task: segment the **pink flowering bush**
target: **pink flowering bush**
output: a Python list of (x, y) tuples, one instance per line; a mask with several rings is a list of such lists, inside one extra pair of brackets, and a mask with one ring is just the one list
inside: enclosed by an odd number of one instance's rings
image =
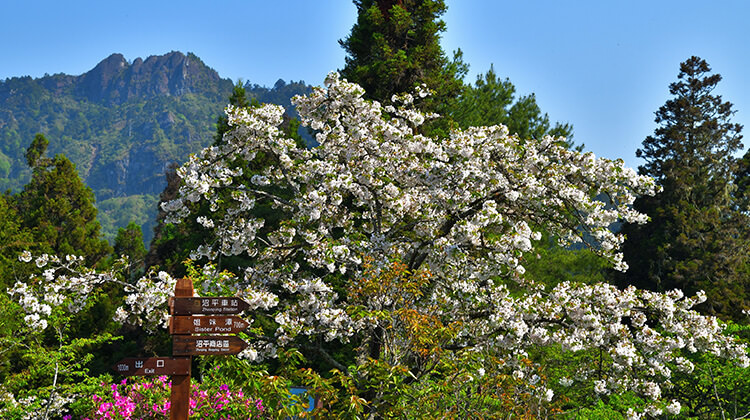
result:
[[(93, 395), (94, 409), (86, 420), (120, 419), (124, 420), (137, 419), (157, 419), (170, 418), (170, 402), (171, 382), (167, 376), (160, 376), (153, 379), (137, 379), (132, 381), (124, 380), (119, 383), (102, 384), (102, 393)], [(266, 410), (261, 400), (245, 395), (242, 390), (232, 390), (225, 384), (217, 386), (207, 383), (193, 383), (189, 404), (189, 413), (191, 417), (203, 419), (240, 419), (263, 418)]]

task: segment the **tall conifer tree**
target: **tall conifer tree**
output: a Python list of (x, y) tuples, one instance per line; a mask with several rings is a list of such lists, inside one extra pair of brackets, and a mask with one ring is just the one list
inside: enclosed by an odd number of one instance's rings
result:
[(468, 65), (463, 62), (461, 50), (455, 52), (452, 60), (448, 59), (440, 44), (440, 37), (447, 27), (441, 18), (447, 9), (444, 0), (354, 0), (358, 13), (358, 18), (348, 37), (339, 42), (348, 54), (345, 67), (341, 71), (343, 76), (363, 87), (367, 98), (388, 104), (393, 95), (412, 91), (416, 85), (424, 84), (432, 91), (432, 95), (418, 102), (416, 106), (425, 111), (439, 113), (443, 118), (429, 123), (424, 128), (430, 135), (445, 136), (453, 128), (464, 128), (474, 125), (490, 125), (503, 124), (521, 137), (540, 137), (547, 134), (570, 137), (573, 129), (568, 123), (551, 125), (548, 116), (542, 113), (533, 94), (515, 99), (515, 87), (508, 79), (500, 80), (492, 67), (485, 74), (479, 75), (474, 86), (463, 84), (463, 78), (468, 71)]
[(645, 225), (628, 225), (624, 228), (628, 238), (624, 247), (625, 257), (631, 268), (624, 279), (626, 283), (659, 291), (679, 288), (689, 295), (703, 289), (708, 294), (707, 313), (740, 318), (740, 310), (748, 304), (748, 288), (750, 284), (745, 272), (750, 256), (747, 215), (736, 210), (735, 177), (738, 162), (732, 155), (742, 147), (741, 125), (732, 122), (733, 106), (713, 92), (722, 76), (712, 73), (706, 61), (697, 57), (692, 57), (681, 64), (677, 82), (670, 84), (671, 99), (656, 112), (655, 122), (659, 125), (654, 134), (646, 138), (636, 155), (646, 161), (639, 169), (641, 173), (654, 177), (664, 190), (655, 196), (638, 198), (635, 208), (650, 215), (652, 221)]
[(25, 154), (33, 172), (31, 180), (16, 198), (18, 208), (23, 227), (30, 230), (36, 242), (43, 251), (60, 255), (72, 254), (84, 256), (89, 264), (95, 264), (110, 253), (111, 247), (101, 236), (93, 192), (79, 177), (74, 164), (63, 155), (58, 155), (51, 159), (44, 157), (48, 143), (44, 135), (38, 134)]
[(22, 251), (27, 250), (34, 250), (36, 244), (31, 236), (29, 231), (21, 226), (18, 214), (14, 205), (13, 197), (5, 194), (0, 194), (0, 290), (6, 290), (10, 287), (17, 281), (27, 279), (29, 272), (27, 265), (20, 262), (18, 258)]
[(124, 274), (127, 279), (133, 280), (144, 271), (144, 262), (146, 251), (143, 241), (143, 237), (141, 227), (132, 221), (124, 228), (119, 228), (118, 233), (115, 239), (113, 250), (115, 257), (127, 256), (129, 266), (124, 270)]
[(736, 178), (737, 188), (736, 195), (742, 209), (746, 212), (750, 213), (750, 148), (739, 161), (736, 173)]
[(439, 18), (448, 10), (443, 0), (354, 0), (358, 13), (357, 21), (346, 39), (339, 41), (348, 54), (346, 65), (341, 71), (343, 76), (363, 87), (368, 98), (385, 103), (390, 102), (392, 95), (412, 91), (415, 85), (425, 83), (435, 94), (423, 104), (426, 110), (446, 114), (445, 108), (463, 89), (462, 79), (468, 69), (461, 59), (460, 51), (456, 53), (452, 61), (447, 58), (439, 43), (441, 32), (445, 32), (445, 23)]
[(451, 115), (461, 128), (502, 124), (506, 125), (512, 133), (516, 134), (521, 138), (540, 138), (548, 134), (557, 136), (572, 137), (572, 125), (557, 123), (551, 125), (548, 115), (542, 112), (538, 105), (534, 94), (523, 96), (516, 99), (516, 89), (509, 79), (500, 79), (494, 69), (494, 65), (484, 74), (480, 74), (474, 84), (465, 87), (452, 110)]

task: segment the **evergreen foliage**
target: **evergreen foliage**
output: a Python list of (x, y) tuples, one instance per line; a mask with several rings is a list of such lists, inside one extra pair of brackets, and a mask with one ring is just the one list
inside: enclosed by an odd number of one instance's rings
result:
[(738, 167), (736, 173), (736, 181), (737, 187), (736, 196), (740, 202), (741, 209), (743, 207), (745, 212), (750, 212), (750, 150), (748, 150), (742, 158), (738, 162)]
[(444, 117), (425, 125), (424, 132), (444, 138), (452, 128), (485, 125), (503, 124), (522, 138), (539, 138), (546, 135), (572, 137), (572, 125), (557, 123), (551, 127), (548, 115), (541, 112), (533, 94), (515, 98), (515, 87), (508, 79), (500, 80), (492, 66), (485, 74), (478, 76), (474, 85), (465, 85), (462, 80), (468, 71), (468, 65), (463, 62), (461, 50), (456, 51), (452, 60), (447, 58), (439, 43), (441, 32), (446, 30), (445, 24), (440, 18), (447, 8), (443, 0), (354, 0), (358, 10), (358, 19), (347, 38), (339, 42), (347, 52), (346, 65), (341, 71), (343, 76), (365, 88), (367, 98), (389, 105), (393, 95), (412, 91), (418, 84), (425, 84), (432, 94), (426, 98), (420, 98), (417, 107), (425, 112), (437, 112)]
[(501, 80), (496, 73), (492, 65), (484, 75), (478, 75), (474, 85), (467, 85), (459, 97), (451, 115), (460, 127), (464, 129), (472, 126), (486, 126), (500, 124), (506, 125), (511, 133), (515, 133), (521, 138), (534, 138), (538, 139), (546, 135), (572, 137), (572, 125), (557, 123), (551, 127), (548, 115), (540, 111), (534, 93), (515, 99), (516, 89), (509, 79)]
[(83, 183), (79, 177), (74, 164), (63, 155), (58, 155), (51, 159), (41, 158), (46, 150), (47, 141), (42, 135), (38, 135), (26, 154), (34, 165), (32, 179), (17, 196), (18, 213), (23, 227), (29, 229), (35, 242), (46, 252), (62, 255), (72, 254), (84, 256), (91, 265), (95, 264), (110, 253), (111, 249), (107, 242), (100, 237), (100, 225), (96, 218), (97, 211), (94, 206), (95, 200), (92, 190)]
[(123, 256), (128, 256), (129, 266), (126, 275), (130, 280), (143, 271), (144, 259), (146, 254), (141, 227), (134, 222), (130, 222), (125, 228), (120, 228), (114, 242), (114, 257)]
[(37, 162), (46, 151), (49, 144), (49, 141), (41, 134), (37, 134), (25, 154), (26, 161), (29, 167), (33, 168), (38, 166)]
[(425, 102), (423, 109), (432, 112), (443, 111), (463, 89), (462, 79), (468, 69), (461, 59), (461, 53), (457, 52), (452, 61), (447, 58), (440, 45), (440, 33), (445, 31), (445, 24), (440, 18), (447, 9), (443, 0), (354, 0), (358, 13), (358, 18), (349, 35), (339, 42), (348, 54), (345, 67), (341, 71), (342, 75), (350, 81), (355, 82), (363, 87), (368, 98), (389, 104), (393, 95), (412, 91), (415, 85), (426, 84), (435, 94)]
[[(77, 260), (64, 257), (72, 254), (84, 257), (88, 266), (105, 265), (112, 248), (101, 238), (93, 192), (79, 178), (74, 164), (63, 155), (48, 158), (44, 156), (49, 142), (43, 134), (37, 134), (25, 154), (32, 171), (32, 179), (19, 194), (0, 196), (0, 287), (3, 291), (0, 301), (3, 310), (0, 316), (0, 380), (2, 391), (30, 397), (23, 410), (36, 413), (35, 418), (51, 418), (45, 414), (50, 408), (43, 401), (61, 389), (84, 389), (93, 379), (88, 375), (94, 372), (101, 373), (110, 367), (100, 365), (113, 362), (105, 356), (104, 346), (113, 341), (114, 324), (112, 320), (114, 308), (121, 300), (122, 294), (110, 288), (96, 291), (93, 298), (74, 314), (65, 314), (49, 309), (50, 323), (55, 326), (45, 334), (34, 330), (34, 321), (21, 306), (9, 299), (12, 294), (10, 290), (20, 282), (27, 281), (33, 273), (57, 257), (47, 257), (53, 253), (68, 261)], [(47, 277), (39, 278), (34, 282), (46, 286), (54, 270), (48, 270)], [(31, 264), (32, 253), (41, 257)], [(64, 303), (73, 306), (77, 303), (69, 300)], [(137, 238), (142, 247), (142, 239)], [(71, 282), (79, 281), (71, 277)]]
[(28, 229), (26, 229), (20, 224), (13, 197), (4, 194), (0, 194), (0, 290), (4, 291), (18, 280), (25, 280), (29, 274), (28, 265), (19, 262), (18, 257), (23, 250), (30, 250), (35, 248), (35, 242)]
[(636, 202), (634, 208), (651, 216), (652, 222), (645, 225), (626, 225), (624, 230), (628, 238), (624, 247), (625, 257), (631, 268), (624, 279), (625, 283), (660, 291), (679, 288), (689, 295), (705, 289), (709, 300), (703, 309), (708, 313), (735, 318), (743, 317), (741, 310), (748, 307), (748, 264), (750, 260), (750, 237), (748, 215), (738, 211), (734, 193), (737, 162), (733, 155), (741, 146), (741, 125), (731, 122), (732, 105), (713, 93), (722, 76), (712, 73), (706, 61), (697, 57), (692, 57), (680, 65), (679, 80), (670, 85), (671, 99), (657, 111), (655, 121), (659, 126), (653, 135), (646, 138), (636, 155), (646, 161), (639, 169), (642, 174), (653, 176), (664, 190), (653, 197), (641, 197)]

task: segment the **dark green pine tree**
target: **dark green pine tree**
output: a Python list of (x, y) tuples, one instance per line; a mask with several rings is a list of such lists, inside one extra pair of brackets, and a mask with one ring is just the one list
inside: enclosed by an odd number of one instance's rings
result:
[(14, 203), (13, 197), (5, 194), (0, 194), (0, 290), (5, 290), (14, 285), (16, 281), (26, 281), (31, 271), (29, 265), (21, 262), (17, 259), (24, 250), (30, 250), (32, 253), (36, 251), (36, 244), (28, 229), (22, 228)]
[(476, 126), (502, 124), (506, 125), (512, 134), (517, 134), (522, 138), (540, 138), (548, 134), (558, 136), (571, 137), (574, 129), (568, 124), (556, 123), (554, 127), (550, 125), (549, 116), (543, 113), (536, 101), (536, 97), (533, 93), (516, 99), (516, 88), (509, 79), (501, 80), (495, 72), (495, 67), (491, 66), (487, 73), (479, 75), (473, 86), (467, 86), (461, 94), (451, 115), (461, 128)]
[(146, 254), (141, 227), (136, 223), (131, 221), (125, 228), (119, 228), (115, 239), (113, 252), (115, 257), (128, 256), (128, 266), (124, 274), (127, 279), (134, 280), (137, 276), (143, 272), (144, 266), (144, 261)]
[(625, 283), (660, 291), (680, 288), (688, 295), (704, 289), (708, 298), (701, 310), (727, 318), (741, 318), (741, 309), (748, 309), (748, 286), (747, 267), (750, 260), (750, 239), (747, 214), (737, 210), (735, 178), (738, 162), (732, 155), (742, 147), (741, 125), (731, 122), (732, 105), (713, 93), (722, 76), (713, 73), (704, 59), (692, 57), (680, 65), (679, 80), (670, 86), (671, 99), (656, 112), (655, 122), (659, 125), (652, 136), (647, 137), (636, 155), (646, 161), (639, 169), (640, 173), (654, 177), (664, 190), (653, 197), (640, 197), (634, 207), (652, 218), (647, 225), (626, 225), (623, 229), (628, 238), (624, 245), (625, 259), (631, 267), (623, 279)]
[(445, 32), (445, 24), (440, 18), (447, 9), (443, 0), (354, 0), (359, 15), (348, 37), (339, 42), (348, 54), (345, 67), (340, 71), (349, 81), (358, 83), (365, 89), (367, 98), (389, 104), (393, 94), (411, 92), (415, 86), (424, 83), (435, 93), (421, 104), (423, 110), (448, 115), (447, 108), (463, 89), (462, 79), (468, 68), (462, 61), (460, 50), (455, 54), (453, 60), (448, 60), (439, 43), (441, 32)]
[(143, 244), (143, 237), (141, 227), (136, 223), (131, 221), (125, 228), (119, 228), (118, 233), (115, 239), (114, 248), (114, 253), (117, 255), (125, 255), (137, 261), (142, 260), (145, 255), (146, 250)]
[(63, 155), (58, 155), (51, 159), (43, 157), (49, 142), (40, 133), (35, 138), (26, 153), (27, 160), (33, 171), (31, 180), (15, 198), (22, 227), (28, 229), (42, 252), (54, 253), (60, 255), (73, 254), (85, 256), (88, 265), (95, 265), (111, 252), (110, 246), (101, 236), (100, 231), (101, 227), (96, 217), (97, 211), (94, 206), (95, 200), (92, 190), (81, 181), (74, 164)]
[(446, 24), (440, 19), (447, 9), (444, 0), (354, 0), (358, 13), (358, 18), (348, 37), (340, 42), (347, 53), (346, 66), (340, 71), (345, 78), (362, 86), (368, 99), (388, 104), (393, 94), (411, 92), (415, 86), (424, 83), (434, 94), (416, 103), (424, 112), (436, 112), (444, 116), (440, 120), (428, 122), (423, 130), (427, 135), (446, 136), (451, 128), (484, 125), (506, 124), (512, 132), (523, 138), (531, 137), (538, 138), (546, 134), (572, 137), (572, 127), (567, 124), (550, 125), (549, 117), (541, 112), (533, 94), (515, 99), (515, 88), (509, 80), (500, 80), (492, 67), (487, 73), (478, 77), (475, 85), (464, 85), (463, 80), (469, 68), (463, 61), (460, 49), (450, 61), (440, 46), (440, 34), (446, 30)]
[(466, 86), (456, 102), (451, 115), (461, 128), (501, 124), (506, 125), (512, 134), (516, 134), (521, 138), (540, 138), (547, 134), (571, 138), (573, 129), (571, 125), (557, 123), (552, 127), (548, 115), (542, 112), (538, 105), (534, 94), (525, 96), (515, 99), (516, 89), (509, 79), (501, 80), (497, 75), (492, 65), (486, 74), (477, 76), (476, 84)]
[(735, 193), (741, 209), (744, 209), (744, 211), (750, 213), (750, 148), (738, 162), (738, 167), (736, 173), (736, 179), (737, 189)]

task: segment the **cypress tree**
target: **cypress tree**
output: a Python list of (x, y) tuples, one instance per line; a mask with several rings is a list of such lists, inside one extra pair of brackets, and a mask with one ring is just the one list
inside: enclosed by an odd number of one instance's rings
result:
[(14, 201), (13, 197), (5, 194), (0, 194), (0, 290), (5, 290), (13, 285), (16, 281), (27, 279), (30, 272), (30, 267), (26, 264), (20, 262), (18, 258), (21, 253), (26, 250), (35, 251), (35, 242), (29, 231), (21, 226), (18, 214), (14, 205)]
[(113, 252), (115, 257), (123, 256), (127, 256), (129, 265), (125, 273), (126, 278), (134, 280), (136, 276), (143, 272), (144, 266), (144, 259), (146, 254), (141, 227), (136, 223), (131, 221), (125, 228), (119, 228), (115, 239)]
[(88, 264), (93, 265), (97, 263), (109, 254), (111, 250), (110, 245), (101, 236), (101, 227), (96, 217), (95, 199), (92, 190), (82, 182), (73, 163), (61, 154), (51, 159), (43, 158), (48, 142), (43, 135), (38, 134), (25, 154), (33, 170), (32, 178), (16, 198), (18, 213), (24, 228), (29, 229), (35, 241), (41, 247), (40, 251), (61, 255), (72, 254), (84, 256)]
[(713, 93), (722, 76), (712, 73), (706, 61), (697, 57), (692, 57), (681, 64), (677, 82), (670, 84), (671, 99), (656, 112), (655, 122), (659, 125), (652, 136), (647, 137), (636, 154), (646, 162), (638, 170), (655, 178), (664, 190), (653, 197), (641, 197), (635, 203), (635, 208), (650, 215), (652, 221), (645, 225), (625, 225), (624, 230), (628, 238), (624, 246), (625, 257), (631, 268), (623, 279), (625, 283), (660, 291), (680, 288), (688, 295), (704, 289), (709, 299), (702, 309), (710, 314), (741, 318), (741, 309), (748, 306), (747, 291), (749, 283), (746, 274), (750, 253), (747, 214), (737, 210), (735, 176), (738, 161), (732, 155), (742, 147), (741, 125), (731, 122), (732, 104)]
[(736, 173), (736, 178), (737, 190), (735, 194), (741, 206), (746, 212), (750, 212), (750, 150), (748, 150), (742, 158), (738, 162), (738, 167)]
[(462, 61), (460, 51), (455, 54), (452, 61), (447, 58), (439, 43), (441, 33), (445, 31), (445, 23), (440, 18), (447, 9), (443, 0), (354, 0), (359, 15), (348, 37), (338, 42), (348, 53), (345, 66), (341, 71), (342, 75), (350, 81), (355, 82), (364, 87), (367, 98), (389, 104), (392, 95), (411, 91), (417, 85), (424, 83), (435, 93), (421, 104), (424, 110), (447, 115), (446, 108), (463, 89), (462, 79), (468, 68)]
[(416, 102), (416, 106), (423, 111), (439, 113), (443, 118), (428, 122), (423, 128), (425, 133), (439, 137), (446, 136), (452, 128), (466, 128), (470, 126), (503, 124), (522, 138), (533, 137), (538, 138), (547, 134), (570, 137), (573, 129), (567, 124), (550, 125), (549, 117), (542, 113), (533, 94), (515, 99), (515, 86), (507, 79), (499, 79), (492, 66), (486, 74), (479, 75), (474, 86), (462, 83), (469, 66), (462, 61), (462, 53), (458, 49), (450, 61), (440, 46), (440, 36), (447, 28), (441, 17), (447, 10), (444, 0), (353, 0), (359, 15), (348, 37), (339, 41), (347, 53), (346, 64), (341, 73), (345, 78), (362, 86), (365, 90), (365, 98), (389, 104), (393, 95), (412, 91), (416, 85), (425, 84), (433, 94)]
[(466, 86), (453, 108), (451, 115), (461, 128), (501, 124), (506, 125), (511, 133), (517, 134), (521, 138), (540, 138), (547, 134), (568, 137), (572, 137), (572, 125), (557, 123), (552, 127), (548, 115), (542, 112), (538, 105), (534, 94), (523, 96), (515, 100), (516, 89), (509, 79), (500, 80), (492, 65), (486, 73), (478, 76), (475, 84)]

